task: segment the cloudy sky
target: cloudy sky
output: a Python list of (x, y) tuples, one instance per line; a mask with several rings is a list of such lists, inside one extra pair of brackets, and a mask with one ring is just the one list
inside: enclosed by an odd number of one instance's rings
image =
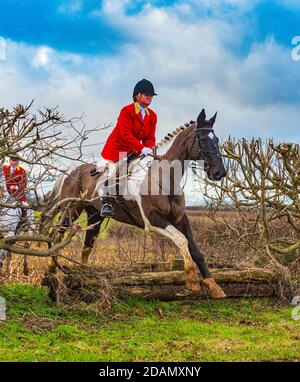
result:
[[(280, 140), (299, 142), (300, 94), (300, 52), (296, 44), (300, 44), (300, 21), (300, 1), (294, 0), (180, 0), (176, 1), (160, 0), (147, 1), (133, 0), (1, 0), (0, 25), (0, 106), (10, 107), (19, 103), (27, 104), (34, 98), (34, 108), (57, 106), (68, 118), (84, 114), (88, 128), (116, 122), (120, 108), (131, 102), (132, 88), (139, 79), (146, 78), (153, 82), (158, 95), (151, 106), (158, 114), (157, 139), (161, 138), (167, 132), (196, 117), (203, 106), (210, 117), (217, 109), (218, 117), (216, 131), (220, 137), (247, 137), (258, 136)], [(86, 148), (87, 159), (93, 154), (97, 157), (108, 132), (100, 132), (90, 141), (100, 145)]]

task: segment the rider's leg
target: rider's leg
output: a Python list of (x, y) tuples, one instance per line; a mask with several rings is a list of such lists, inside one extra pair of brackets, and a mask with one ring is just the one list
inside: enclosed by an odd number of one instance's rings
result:
[(106, 174), (106, 179), (104, 183), (104, 189), (103, 191), (101, 201), (102, 199), (102, 207), (100, 213), (101, 217), (109, 217), (113, 215), (114, 211), (114, 202), (116, 194), (116, 175), (118, 167), (118, 162), (108, 162), (108, 170)]

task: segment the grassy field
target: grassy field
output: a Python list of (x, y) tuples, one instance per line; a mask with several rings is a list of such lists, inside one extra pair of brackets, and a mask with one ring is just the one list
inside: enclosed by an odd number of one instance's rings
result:
[(2, 285), (0, 289), (0, 295), (7, 300), (7, 320), (0, 323), (0, 361), (7, 361), (266, 361), (300, 361), (300, 321), (296, 321), (291, 318), (291, 307), (282, 307), (267, 299), (242, 299), (217, 301), (164, 303), (155, 301), (147, 302), (136, 299), (129, 299), (115, 305), (110, 312), (100, 313), (95, 306), (76, 305), (74, 309), (57, 306), (48, 299), (45, 289), (28, 285)]
[[(228, 299), (220, 301), (180, 302), (167, 303), (134, 299), (128, 299), (113, 305), (111, 310), (103, 313), (98, 305), (77, 305), (70, 308), (55, 305), (47, 296), (47, 290), (40, 287), (44, 273), (50, 260), (41, 258), (29, 258), (30, 274), (24, 277), (22, 265), (22, 256), (13, 256), (10, 274), (0, 273), (0, 295), (7, 300), (7, 320), (0, 323), (0, 361), (281, 361), (300, 361), (300, 321), (291, 319), (292, 307), (279, 305), (275, 300), (265, 299)], [(140, 230), (110, 221), (105, 230), (105, 223), (88, 262), (93, 266), (110, 267), (117, 270), (139, 262), (152, 262), (172, 260), (177, 253), (177, 248), (166, 239), (155, 235), (146, 235)], [(266, 259), (252, 249), (241, 245), (224, 229), (224, 225), (211, 221), (203, 211), (197, 211), (190, 218), (195, 239), (205, 254), (209, 267), (214, 268), (226, 267), (240, 269), (253, 266), (267, 267)], [(81, 261), (82, 235), (75, 238), (62, 254), (76, 261)], [(85, 216), (83, 214), (78, 221), (85, 227)], [(62, 264), (71, 262), (61, 259)], [(234, 215), (229, 211), (228, 216)]]

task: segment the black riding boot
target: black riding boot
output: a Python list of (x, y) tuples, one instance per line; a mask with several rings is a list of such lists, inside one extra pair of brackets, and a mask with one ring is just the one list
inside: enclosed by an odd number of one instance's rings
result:
[(112, 198), (106, 196), (102, 198), (102, 207), (100, 213), (101, 216), (104, 217), (110, 217), (113, 215), (114, 211), (114, 203), (112, 199)]

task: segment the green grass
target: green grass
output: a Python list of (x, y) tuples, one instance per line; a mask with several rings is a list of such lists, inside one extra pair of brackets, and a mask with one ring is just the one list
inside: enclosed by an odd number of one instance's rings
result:
[[(291, 307), (281, 307), (267, 299), (246, 299), (205, 302), (182, 302), (164, 303), (155, 301), (147, 302), (137, 299), (130, 299), (115, 305), (109, 312), (100, 314), (95, 308), (78, 304), (76, 308), (68, 309), (57, 306), (48, 299), (46, 290), (27, 285), (0, 286), (0, 295), (7, 300), (8, 319), (0, 324), (0, 361), (207, 361), (282, 360), (293, 361), (300, 360), (300, 322), (291, 319)], [(163, 319), (157, 312), (158, 306), (163, 314)]]

